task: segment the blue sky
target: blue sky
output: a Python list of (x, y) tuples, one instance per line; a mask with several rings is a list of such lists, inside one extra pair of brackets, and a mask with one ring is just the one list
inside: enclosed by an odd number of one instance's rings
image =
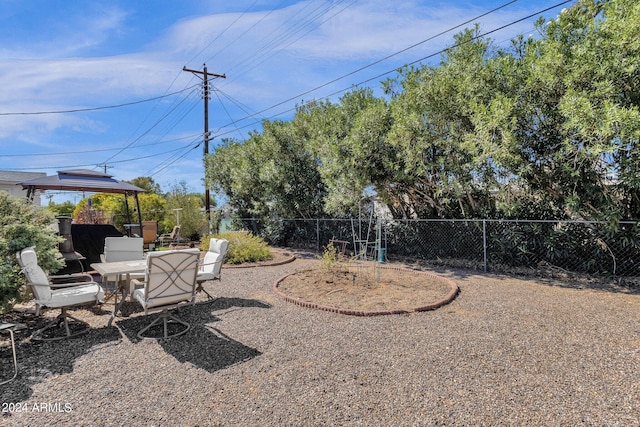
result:
[[(0, 0), (0, 170), (47, 172), (79, 168), (106, 170), (117, 179), (126, 180), (149, 175), (165, 190), (182, 180), (194, 191), (203, 192), (202, 135), (204, 126), (201, 80), (182, 67), (201, 70), (206, 62), (209, 73), (226, 74), (226, 79), (213, 79), (209, 108), (210, 152), (224, 138), (244, 139), (250, 131), (259, 130), (261, 119), (289, 119), (296, 104), (313, 99), (338, 99), (343, 90), (359, 85), (380, 89), (379, 81), (395, 75), (396, 68), (418, 61), (437, 64), (439, 51), (452, 43), (453, 35), (464, 27), (433, 37), (494, 9), (500, 9), (476, 21), (486, 33), (533, 14), (537, 15), (489, 35), (497, 45), (506, 45), (515, 34), (537, 35), (533, 24), (539, 15), (551, 19), (571, 2), (539, 14), (562, 0), (477, 1), (359, 0), (237, 0), (232, 2), (216, 0), (147, 1), (125, 0)], [(80, 201), (82, 194), (54, 194), (53, 201)]]

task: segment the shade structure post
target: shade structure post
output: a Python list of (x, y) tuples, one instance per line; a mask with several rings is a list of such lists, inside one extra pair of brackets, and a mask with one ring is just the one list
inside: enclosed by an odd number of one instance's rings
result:
[(133, 194), (136, 202), (136, 206), (138, 215), (138, 221), (140, 228), (140, 237), (144, 236), (142, 219), (140, 205), (139, 200), (138, 193), (136, 190)]
[[(131, 224), (131, 218), (128, 201), (127, 193), (126, 192), (124, 193), (125, 207), (127, 219), (127, 224)], [(128, 229), (127, 233), (129, 236), (130, 237), (131, 237), (131, 233)]]
[(29, 202), (33, 202), (35, 197), (35, 192), (36, 190), (34, 186), (30, 185), (27, 189), (27, 201)]

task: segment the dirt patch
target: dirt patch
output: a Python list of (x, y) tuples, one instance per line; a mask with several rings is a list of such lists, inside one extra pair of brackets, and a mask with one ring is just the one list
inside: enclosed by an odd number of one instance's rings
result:
[(402, 313), (434, 309), (448, 303), (457, 295), (458, 286), (450, 280), (430, 273), (398, 268), (381, 267), (372, 263), (341, 269), (327, 269), (321, 267), (294, 273), (283, 278), (275, 284), (274, 289), (278, 294), (287, 300), (302, 305), (332, 311), (342, 312), (346, 314), (363, 315)]

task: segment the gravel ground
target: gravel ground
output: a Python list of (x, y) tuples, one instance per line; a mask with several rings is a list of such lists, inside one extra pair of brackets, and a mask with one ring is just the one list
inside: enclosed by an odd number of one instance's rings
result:
[[(279, 266), (223, 270), (222, 280), (206, 286), (220, 298), (180, 310), (180, 317), (192, 323), (192, 330), (180, 337), (164, 341), (135, 339), (135, 333), (150, 320), (135, 312), (116, 321), (116, 327), (106, 327), (112, 305), (105, 305), (102, 310), (78, 310), (75, 314), (90, 321), (94, 329), (81, 338), (51, 343), (31, 343), (24, 338), (18, 347), (20, 370), (18, 380), (0, 387), (2, 409), (0, 425), (13, 426), (131, 426), (283, 426), (542, 425), (640, 426), (640, 294), (613, 290), (576, 289), (571, 283), (533, 281), (459, 271), (441, 271), (459, 285), (461, 292), (451, 304), (430, 312), (370, 317), (355, 317), (306, 308), (283, 301), (272, 292), (272, 285), (279, 277), (318, 261), (307, 258)], [(5, 346), (0, 352), (4, 364), (9, 355)]]

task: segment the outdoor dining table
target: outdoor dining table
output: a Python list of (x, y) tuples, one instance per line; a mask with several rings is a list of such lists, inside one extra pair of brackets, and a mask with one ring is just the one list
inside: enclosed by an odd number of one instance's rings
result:
[[(114, 310), (108, 324), (111, 326), (113, 319), (116, 317), (117, 313), (126, 299), (131, 293), (129, 286), (130, 281), (128, 276), (132, 273), (140, 273), (145, 271), (146, 265), (146, 260), (129, 260), (127, 261), (92, 263), (91, 266), (97, 273), (101, 275), (104, 282), (109, 277), (115, 276), (116, 289), (114, 291), (115, 297)], [(118, 293), (122, 293), (122, 298), (120, 302), (118, 302)], [(121, 280), (122, 275), (126, 276), (126, 280)]]

